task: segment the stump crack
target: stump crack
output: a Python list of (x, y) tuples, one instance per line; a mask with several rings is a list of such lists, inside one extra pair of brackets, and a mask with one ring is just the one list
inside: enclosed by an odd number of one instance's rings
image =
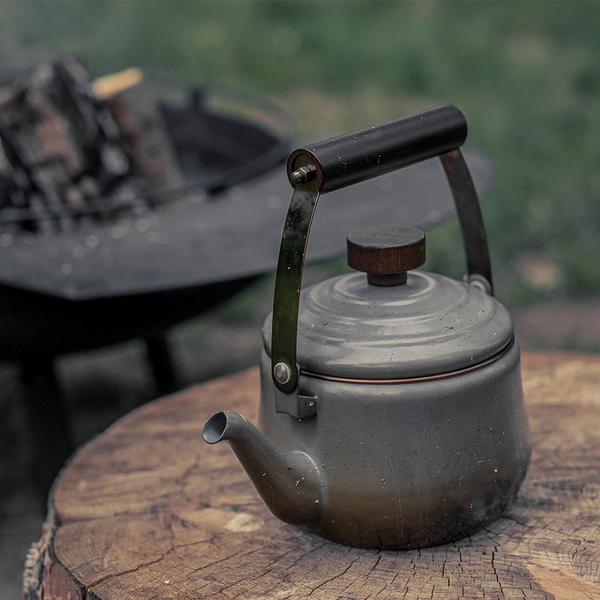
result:
[(157, 559), (139, 565), (134, 568), (117, 573), (110, 574), (106, 575), (89, 585), (85, 587), (86, 594), (90, 592), (93, 588), (112, 578), (115, 578), (134, 573), (146, 567), (154, 565), (163, 560), (168, 552), (166, 552)]
[(215, 565), (226, 561), (238, 555), (245, 556), (249, 555), (255, 552), (260, 549), (254, 549), (247, 552), (239, 551), (225, 557), (212, 562), (202, 566), (197, 569), (193, 570), (190, 574), (194, 574), (204, 569), (211, 567)]
[(501, 593), (503, 597), (505, 596), (504, 591), (497, 572), (495, 564), (495, 559), (496, 555), (498, 552), (498, 547), (496, 546), (495, 545), (494, 549), (491, 554), (491, 564), (495, 578), (497, 582), (500, 589), (500, 593)]
[(199, 541), (175, 545), (173, 542), (174, 536), (171, 528), (172, 537), (171, 538), (171, 547), (161, 554), (161, 556), (154, 560), (143, 563), (133, 568), (121, 572), (108, 574), (95, 581), (86, 587), (86, 594), (94, 588), (112, 578), (116, 578), (133, 573), (135, 573), (142, 569), (152, 566), (164, 560), (171, 553), (182, 548), (203, 544), (210, 543), (210, 540), (199, 540)]
[(350, 564), (340, 573), (323, 582), (311, 590), (311, 592), (307, 595), (310, 596), (319, 589), (325, 585), (329, 583), (338, 579), (347, 573), (352, 566), (361, 558), (359, 557), (352, 560)]
[[(258, 575), (246, 581), (250, 582), (255, 581), (268, 574), (273, 570), (268, 568), (275, 564), (284, 557), (292, 552), (292, 550), (289, 550), (279, 555), (273, 560), (267, 564), (262, 567), (263, 571)], [(226, 586), (220, 589), (218, 593), (221, 594), (226, 590), (240, 583), (243, 579)], [(238, 598), (242, 592), (232, 598)], [(277, 584), (275, 587), (280, 584)]]

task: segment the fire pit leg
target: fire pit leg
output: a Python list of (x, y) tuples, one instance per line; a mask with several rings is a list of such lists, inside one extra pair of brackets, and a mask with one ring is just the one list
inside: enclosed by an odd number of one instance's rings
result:
[(155, 380), (157, 390), (161, 396), (181, 389), (180, 379), (169, 345), (168, 339), (166, 333), (160, 332), (145, 337), (148, 360)]
[(55, 372), (53, 358), (43, 358), (29, 359), (24, 362), (21, 378), (24, 391), (24, 398), (34, 454), (37, 479), (41, 502), (45, 505), (48, 492), (55, 478), (74, 449), (70, 426)]

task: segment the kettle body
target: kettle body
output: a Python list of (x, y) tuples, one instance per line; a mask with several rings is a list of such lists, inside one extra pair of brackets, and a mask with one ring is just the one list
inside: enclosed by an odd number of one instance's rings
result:
[(451, 378), (409, 383), (375, 384), (333, 381), (310, 377), (304, 378), (305, 392), (319, 398), (319, 415), (304, 422), (275, 411), (275, 390), (271, 378), (271, 359), (263, 349), (261, 359), (261, 389), (260, 428), (273, 443), (284, 451), (300, 450), (311, 456), (322, 474), (324, 486), (323, 512), (319, 522), (309, 525), (316, 533), (335, 542), (368, 548), (401, 549), (429, 546), (448, 542), (473, 533), (498, 516), (516, 496), (527, 470), (530, 457), (529, 431), (524, 408), (519, 366), (520, 358), (518, 343), (514, 342), (505, 355), (490, 365)]
[[(322, 511), (319, 521), (308, 526), (319, 535), (336, 542), (369, 548), (402, 549), (441, 544), (471, 534), (499, 515), (515, 497), (526, 473), (530, 457), (529, 429), (524, 406), (520, 372), (520, 352), (518, 342), (512, 337), (495, 355), (481, 362), (440, 375), (393, 379), (364, 379), (303, 373), (300, 394), (317, 399), (318, 411), (315, 416), (299, 420), (290, 415), (276, 411), (276, 391), (271, 374), (272, 361), (267, 343), (261, 354), (261, 399), (259, 428), (283, 452), (302, 451), (312, 458), (322, 477)], [(350, 337), (350, 331), (366, 325), (350, 317), (335, 322), (342, 338)], [(361, 276), (345, 275), (336, 281), (313, 285), (327, 289), (348, 287), (347, 280)], [(440, 278), (432, 273), (408, 273), (410, 287), (411, 279)], [(320, 297), (319, 292), (308, 287), (302, 297)], [(265, 341), (271, 324), (269, 317), (265, 325)], [(301, 315), (306, 312), (301, 300)]]
[[(207, 420), (202, 437), (210, 444), (228, 441), (269, 509), (286, 523), (301, 525), (332, 541), (365, 548), (404, 549), (445, 543), (473, 533), (504, 510), (515, 497), (527, 471), (531, 452), (520, 374), (520, 353), (509, 312), (494, 298), (487, 244), (477, 197), (459, 148), (466, 136), (466, 122), (458, 109), (447, 105), (376, 127), (328, 140), (291, 153), (287, 172), (294, 191), (285, 225), (279, 257), (273, 311), (263, 326), (264, 347), (261, 357), (260, 431), (235, 412), (221, 411)], [(365, 274), (346, 274), (300, 291), (308, 235), (319, 195), (433, 156), (441, 159), (457, 208), (467, 256), (468, 276), (461, 282), (415, 269), (425, 262), (425, 235), (418, 229), (369, 230), (348, 236), (348, 263)]]

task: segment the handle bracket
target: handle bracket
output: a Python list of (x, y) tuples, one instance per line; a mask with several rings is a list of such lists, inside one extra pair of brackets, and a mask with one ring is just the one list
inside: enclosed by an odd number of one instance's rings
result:
[[(300, 291), (306, 251), (311, 224), (320, 194), (316, 178), (312, 178), (308, 182), (296, 184), (288, 211), (281, 243), (276, 278), (273, 312), (272, 347), (272, 378), (277, 389), (284, 394), (289, 394), (296, 390), (298, 383), (298, 366), (296, 361), (297, 351), (297, 332)], [(300, 157), (296, 168), (312, 166), (307, 157)], [(278, 408), (278, 412), (290, 412)], [(293, 417), (300, 412), (296, 408)]]

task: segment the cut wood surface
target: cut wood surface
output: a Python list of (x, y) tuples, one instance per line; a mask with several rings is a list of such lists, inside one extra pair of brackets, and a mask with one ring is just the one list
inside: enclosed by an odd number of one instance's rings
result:
[(371, 551), (338, 545), (281, 522), (270, 514), (227, 445), (207, 446), (200, 435), (206, 419), (218, 409), (234, 409), (256, 422), (260, 382), (257, 369), (216, 380), (149, 404), (128, 415), (79, 451), (57, 479), (41, 541), (31, 549), (26, 566), (24, 598), (43, 600), (250, 598), (375, 599), (517, 598), (522, 599), (600, 599), (600, 356), (555, 352), (524, 353), (523, 362), (524, 391), (532, 431), (533, 453), (531, 468), (516, 503), (499, 519), (474, 536), (444, 546), (408, 551)]
[(105, 76), (94, 81), (93, 90), (97, 96), (104, 99), (129, 147), (135, 168), (143, 177), (145, 186), (151, 191), (167, 188), (177, 188), (183, 185), (183, 179), (166, 125), (155, 100), (146, 85), (141, 71), (134, 67), (118, 73)]

